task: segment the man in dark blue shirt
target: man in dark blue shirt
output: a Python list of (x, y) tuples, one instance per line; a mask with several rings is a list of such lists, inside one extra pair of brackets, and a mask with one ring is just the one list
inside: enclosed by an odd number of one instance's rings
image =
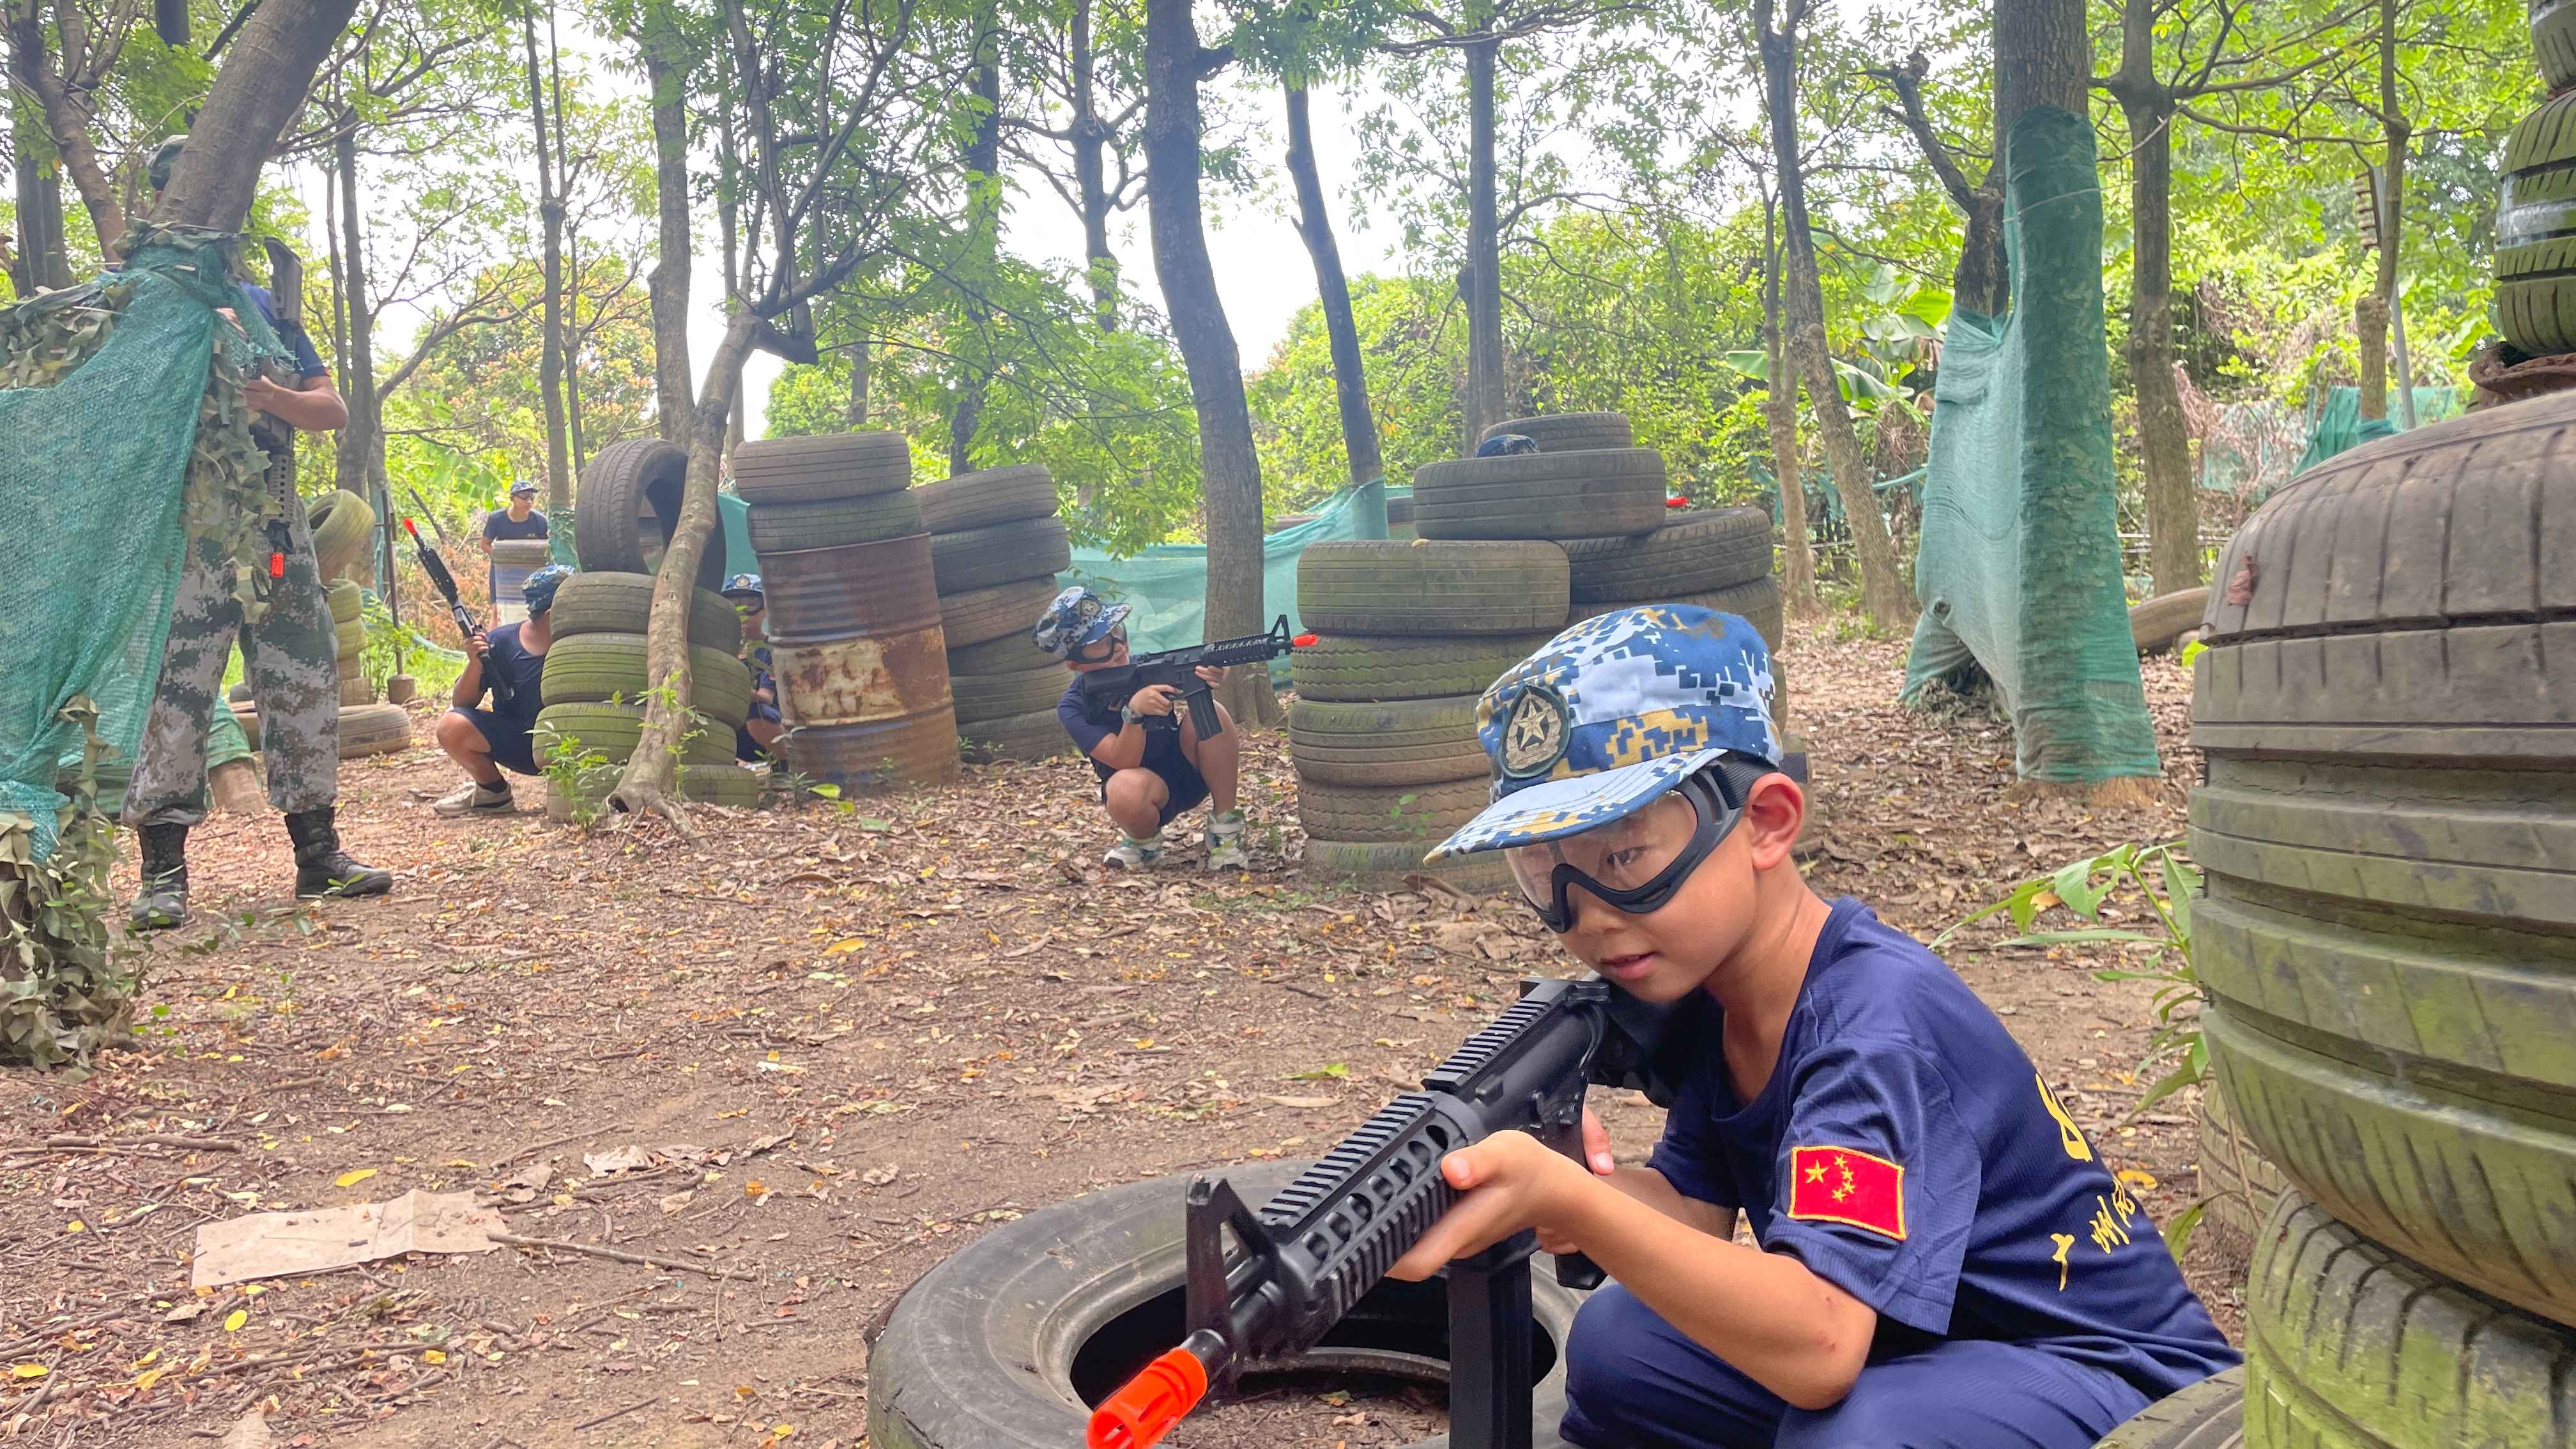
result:
[[(1481, 700), (1479, 732), (1496, 770), (1495, 802), (1433, 855), (1501, 850), (1525, 898), (1580, 960), (1643, 1001), (1674, 1004), (1659, 1065), (1678, 1093), (1648, 1165), (1618, 1167), (1598, 1122), (1586, 1114), (1584, 1166), (1519, 1133), (1503, 1133), (1447, 1157), (1442, 1172), (1465, 1196), (1393, 1270), (1415, 1279), (1524, 1227), (1546, 1248), (1585, 1251), (1616, 1280), (1587, 1299), (1569, 1335), (1565, 1439), (1586, 1448), (2081, 1449), (2152, 1401), (2239, 1361), (2190, 1290), (2134, 1195), (2111, 1173), (1999, 1020), (1939, 958), (1850, 898), (1828, 905), (1809, 889), (1790, 856), (1805, 810), (1769, 719), (1769, 653), (1741, 618), (1665, 604), (1620, 611), (1570, 628), (1496, 682)], [(1739, 1214), (1756, 1246), (1734, 1242)]]
[[(550, 610), (554, 595), (573, 570), (550, 564), (531, 573), (524, 587), (530, 617), (472, 636), (467, 642), (471, 658), (452, 689), (452, 709), (439, 720), (435, 732), (438, 743), (471, 777), (470, 782), (434, 805), (434, 812), (443, 817), (513, 813), (517, 808), (505, 770), (526, 776), (540, 773), (533, 755), (533, 728), (543, 704), (541, 689), (544, 656), (551, 644)], [(479, 707), (495, 673), (509, 682), (511, 697), (507, 706)]]
[(484, 518), (479, 535), (487, 552), (494, 540), (528, 539), (547, 539), (550, 534), (550, 525), (545, 514), (533, 509), (537, 488), (533, 481), (522, 478), (513, 483), (506, 508), (491, 511)]

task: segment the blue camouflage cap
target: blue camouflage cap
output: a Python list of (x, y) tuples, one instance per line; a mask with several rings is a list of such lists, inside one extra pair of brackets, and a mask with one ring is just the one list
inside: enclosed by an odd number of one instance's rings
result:
[(1432, 851), (1427, 859), (1540, 843), (1592, 829), (1642, 807), (1727, 752), (1755, 757), (1777, 768), (1783, 753), (1768, 711), (1774, 683), (1768, 648), (1744, 618), (1694, 606), (1663, 604), (1626, 608), (1573, 625), (1500, 677), (1479, 699), (1478, 736), (1493, 766), (1493, 801), (1485, 810)]
[(574, 570), (561, 564), (547, 564), (531, 572), (523, 582), (522, 597), (531, 616), (547, 614), (558, 590), (565, 581), (574, 575)]
[(735, 573), (726, 580), (719, 591), (720, 595), (729, 599), (742, 594), (765, 600), (764, 580), (760, 574), (751, 572)]
[(1070, 658), (1073, 649), (1105, 639), (1132, 611), (1127, 603), (1109, 603), (1089, 587), (1071, 586), (1059, 593), (1033, 628), (1031, 637), (1034, 646), (1060, 660)]

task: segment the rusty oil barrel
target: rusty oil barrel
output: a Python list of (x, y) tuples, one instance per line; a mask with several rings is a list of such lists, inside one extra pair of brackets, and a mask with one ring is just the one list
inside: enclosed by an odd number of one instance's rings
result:
[(785, 724), (787, 762), (796, 771), (850, 791), (953, 782), (958, 772), (958, 744), (927, 533), (888, 541), (761, 554), (773, 664)]

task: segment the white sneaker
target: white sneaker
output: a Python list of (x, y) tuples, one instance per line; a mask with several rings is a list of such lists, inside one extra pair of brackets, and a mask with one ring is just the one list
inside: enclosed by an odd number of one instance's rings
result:
[(1238, 808), (1211, 818), (1206, 836), (1208, 869), (1213, 872), (1229, 869), (1244, 870), (1250, 865), (1242, 841), (1245, 819), (1242, 811)]
[(517, 808), (511, 787), (505, 779), (496, 788), (469, 781), (465, 786), (434, 803), (433, 810), (438, 817), (452, 818), (473, 815), (507, 814), (516, 812)]
[(1104, 865), (1116, 869), (1141, 869), (1149, 867), (1160, 859), (1162, 852), (1161, 836), (1159, 832), (1154, 836), (1142, 842), (1121, 834), (1117, 843), (1106, 852), (1103, 858)]

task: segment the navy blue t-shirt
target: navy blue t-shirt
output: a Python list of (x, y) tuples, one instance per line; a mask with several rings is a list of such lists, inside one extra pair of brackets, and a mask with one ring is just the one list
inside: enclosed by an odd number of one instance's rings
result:
[[(1672, 1024), (1681, 1041), (1706, 1043), (1675, 1068), (1677, 1097), (1650, 1163), (1684, 1196), (1741, 1211), (1764, 1250), (1787, 1252), (1882, 1315), (1878, 1354), (1909, 1351), (1924, 1338), (2008, 1340), (2114, 1373), (2156, 1399), (2239, 1362), (2167, 1251), (2156, 1225), (2110, 1172), (1995, 1014), (1932, 952), (1848, 897), (1837, 902), (1816, 945), (1771, 1078), (1750, 1105), (1738, 1102), (1719, 1045), (1723, 1011), (1696, 992)], [(1835, 1186), (1892, 1190), (1894, 1221), (1856, 1222), (1829, 1197)]]
[(494, 702), (492, 711), (504, 718), (533, 723), (542, 706), (541, 687), (544, 655), (531, 653), (519, 643), (523, 622), (512, 622), (487, 630), (488, 652), (484, 664), (486, 685), (496, 675), (508, 680), (514, 692), (506, 709)]
[(279, 330), (281, 338), (296, 355), (299, 377), (307, 379), (325, 376), (329, 370), (321, 360), (309, 336), (300, 326), (290, 333), (281, 328), (273, 299), (268, 289), (244, 283), (240, 286), (274, 330)]

